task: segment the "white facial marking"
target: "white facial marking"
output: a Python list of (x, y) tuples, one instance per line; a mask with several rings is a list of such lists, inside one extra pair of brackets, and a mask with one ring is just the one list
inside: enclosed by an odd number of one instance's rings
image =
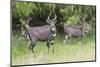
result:
[(52, 28), (52, 31), (56, 30), (54, 29), (56, 28)]

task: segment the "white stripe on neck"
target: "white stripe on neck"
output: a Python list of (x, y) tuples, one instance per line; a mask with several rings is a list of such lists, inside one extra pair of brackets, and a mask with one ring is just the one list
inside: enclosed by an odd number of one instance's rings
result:
[(56, 35), (56, 33), (52, 35), (55, 37)]
[(54, 43), (54, 40), (52, 40), (51, 43)]

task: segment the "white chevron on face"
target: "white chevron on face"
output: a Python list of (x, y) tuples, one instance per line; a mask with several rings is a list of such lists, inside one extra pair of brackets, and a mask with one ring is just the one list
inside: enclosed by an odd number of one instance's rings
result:
[(53, 31), (57, 30), (53, 27), (52, 30)]

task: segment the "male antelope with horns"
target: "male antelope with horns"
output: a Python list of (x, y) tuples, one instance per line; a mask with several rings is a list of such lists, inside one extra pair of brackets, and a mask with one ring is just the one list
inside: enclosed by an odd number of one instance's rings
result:
[(33, 52), (35, 51), (33, 50), (36, 45), (36, 42), (39, 41), (46, 41), (47, 43), (48, 51), (49, 53), (50, 47), (54, 53), (54, 46), (53, 48), (54, 41), (56, 34), (56, 29), (55, 24), (57, 21), (57, 17), (55, 13), (55, 17), (51, 20), (49, 17), (50, 17), (50, 13), (48, 17), (48, 19), (47, 17), (46, 22), (49, 24), (47, 25), (35, 27), (29, 27), (28, 25), (24, 26), (28, 29), (27, 34), (28, 35), (31, 42), (30, 47), (29, 45), (29, 49)]

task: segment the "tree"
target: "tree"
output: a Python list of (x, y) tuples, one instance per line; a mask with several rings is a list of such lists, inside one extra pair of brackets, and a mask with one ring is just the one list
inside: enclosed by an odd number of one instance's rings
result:
[(82, 23), (87, 22), (91, 24), (93, 28), (95, 28), (96, 16), (96, 8), (95, 6), (85, 5), (75, 5), (65, 4), (61, 4), (45, 3), (29, 2), (16, 2), (14, 9), (12, 11), (12, 21), (13, 19), (12, 25), (16, 25), (14, 27), (18, 25), (19, 23), (21, 27), (21, 22), (19, 20), (25, 17), (31, 16), (32, 17), (32, 21), (30, 25), (33, 26), (45, 25), (46, 24), (45, 20), (46, 20), (50, 12), (52, 14), (51, 19), (52, 17), (56, 12), (57, 16), (57, 26), (56, 24), (58, 30), (62, 29), (63, 25), (63, 24), (68, 25), (78, 24)]

